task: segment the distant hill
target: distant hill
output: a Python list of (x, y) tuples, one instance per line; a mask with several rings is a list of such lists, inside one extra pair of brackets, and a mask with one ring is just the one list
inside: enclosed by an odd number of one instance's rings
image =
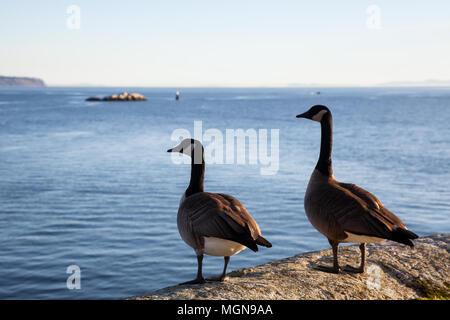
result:
[(45, 84), (43, 80), (37, 78), (25, 77), (18, 77), (0, 76), (0, 86), (29, 86), (38, 87), (45, 86)]
[(427, 79), (429, 80), (417, 81), (400, 81), (388, 82), (379, 84), (379, 86), (450, 86), (450, 80), (445, 80)]

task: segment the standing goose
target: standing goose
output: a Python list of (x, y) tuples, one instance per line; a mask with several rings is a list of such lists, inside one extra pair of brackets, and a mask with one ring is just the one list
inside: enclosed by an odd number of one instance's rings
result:
[(179, 152), (191, 157), (191, 176), (189, 185), (181, 199), (177, 217), (177, 223), (180, 235), (187, 244), (193, 248), (197, 256), (198, 270), (196, 279), (181, 284), (205, 283), (202, 273), (202, 262), (204, 254), (224, 257), (224, 268), (222, 273), (219, 277), (206, 279), (212, 281), (224, 281), (227, 266), (231, 256), (238, 253), (247, 247), (256, 252), (258, 251), (257, 245), (272, 247), (271, 243), (261, 236), (261, 232), (258, 225), (245, 208), (236, 198), (226, 194), (204, 192), (203, 186), (205, 167), (203, 146), (199, 141), (192, 139), (185, 139), (177, 146), (167, 152)]
[(312, 225), (321, 233), (327, 237), (333, 252), (333, 267), (317, 266), (318, 270), (335, 273), (339, 273), (338, 252), (338, 244), (344, 242), (353, 242), (360, 243), (361, 257), (361, 265), (357, 268), (347, 266), (344, 270), (357, 273), (363, 273), (365, 261), (365, 243), (378, 242), (388, 239), (413, 247), (412, 239), (417, 239), (417, 235), (407, 229), (400, 219), (394, 214), (384, 207), (379, 199), (367, 191), (353, 184), (343, 183), (336, 181), (333, 174), (331, 157), (332, 145), (332, 114), (326, 106), (316, 105), (306, 112), (297, 116), (297, 118), (307, 118), (321, 123), (321, 143), (319, 159), (309, 181), (304, 200), (304, 205), (307, 216)]

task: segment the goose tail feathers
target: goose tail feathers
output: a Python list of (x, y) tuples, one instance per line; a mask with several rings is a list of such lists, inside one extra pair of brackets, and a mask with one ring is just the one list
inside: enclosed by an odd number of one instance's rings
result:
[(256, 244), (266, 247), (268, 247), (268, 248), (272, 247), (272, 244), (270, 242), (260, 235), (256, 240)]

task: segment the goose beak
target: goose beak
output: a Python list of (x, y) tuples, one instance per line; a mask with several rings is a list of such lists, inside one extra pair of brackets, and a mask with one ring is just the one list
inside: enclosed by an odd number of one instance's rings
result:
[(309, 112), (304, 112), (304, 113), (297, 115), (296, 118), (305, 118), (310, 119), (310, 117), (308, 113)]
[(171, 149), (168, 149), (167, 152), (173, 152), (173, 151), (172, 147)]

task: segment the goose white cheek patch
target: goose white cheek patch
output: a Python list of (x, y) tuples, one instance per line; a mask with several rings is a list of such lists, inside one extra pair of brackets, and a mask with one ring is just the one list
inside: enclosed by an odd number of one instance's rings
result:
[(191, 156), (192, 150), (193, 149), (191, 144), (184, 146), (183, 149), (183, 154), (188, 155), (186, 156)]
[(323, 116), (327, 111), (328, 110), (321, 110), (321, 111), (317, 113), (317, 114), (312, 117), (312, 120), (320, 122), (321, 121)]

